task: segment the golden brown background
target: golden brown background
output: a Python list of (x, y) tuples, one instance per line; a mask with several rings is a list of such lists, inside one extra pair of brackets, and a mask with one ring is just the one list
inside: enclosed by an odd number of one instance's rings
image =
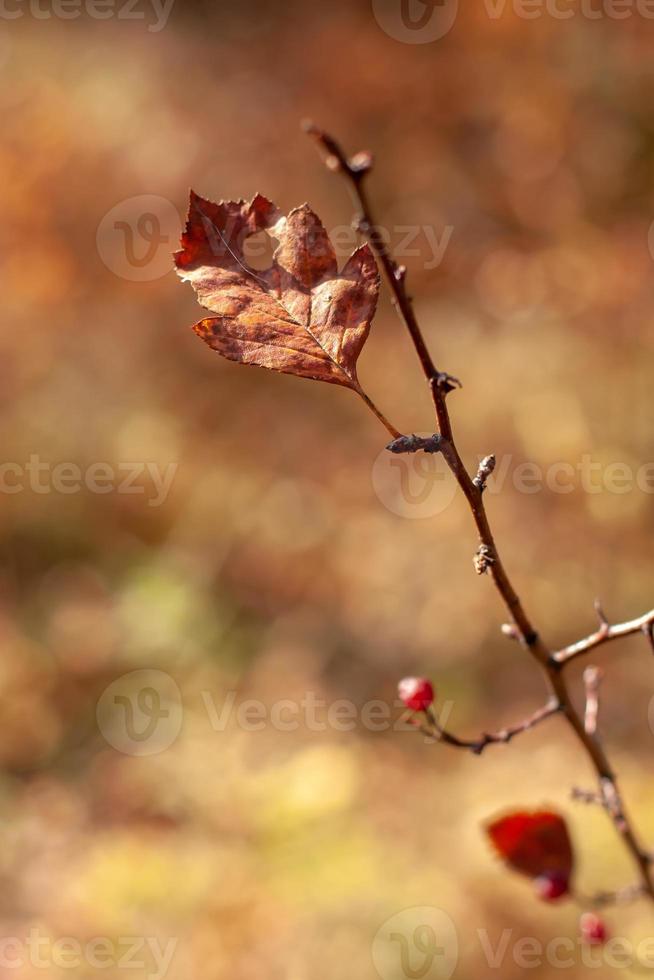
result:
[[(387, 435), (351, 392), (226, 363), (188, 330), (200, 314), (191, 290), (168, 271), (173, 235), (159, 245), (152, 279), (137, 281), (125, 253), (126, 233), (101, 222), (117, 204), (138, 219), (130, 199), (155, 194), (183, 215), (189, 186), (214, 199), (267, 194), (285, 210), (308, 200), (330, 229), (349, 224), (354, 212), (345, 185), (326, 171), (298, 122), (310, 115), (353, 149), (371, 148), (378, 162), (369, 188), (380, 220), (395, 235), (404, 224), (454, 230), (441, 265), (428, 270), (429, 249), (405, 259), (419, 316), (438, 363), (464, 380), (450, 404), (466, 461), (493, 450), (511, 464), (593, 461), (638, 466), (651, 460), (654, 276), (647, 235), (654, 216), (654, 22), (637, 14), (621, 19), (575, 7), (571, 19), (490, 16), (484, 3), (462, 4), (451, 32), (430, 44), (408, 44), (385, 33), (369, 2), (177, 2), (163, 30), (148, 30), (149, 5), (144, 20), (38, 17), (25, 4), (22, 17), (0, 19), (3, 324), (1, 357), (2, 462), (140, 463), (178, 466), (170, 494), (158, 508), (144, 494), (2, 492), (0, 705), (2, 936), (19, 936), (36, 925), (46, 937), (177, 939), (169, 980), (367, 980), (376, 976), (370, 953), (379, 927), (403, 908), (430, 906), (446, 911), (459, 933), (458, 978), (577, 976), (587, 968), (519, 967), (508, 952), (500, 970), (489, 967), (477, 936), (577, 937), (575, 906), (546, 906), (489, 854), (480, 827), (505, 807), (550, 804), (568, 814), (579, 853), (579, 886), (584, 893), (629, 883), (633, 871), (605, 815), (568, 800), (571, 785), (592, 786), (588, 765), (558, 720), (478, 759), (427, 744), (407, 731), (368, 731), (245, 729), (232, 714), (224, 731), (214, 730), (206, 706), (257, 699), (269, 709), (281, 699), (393, 703), (397, 679), (411, 672), (428, 673), (451, 710), (449, 725), (463, 736), (512, 722), (539, 704), (543, 684), (536, 668), (498, 629), (505, 616), (489, 580), (474, 576), (472, 520), (459, 499), (428, 519), (396, 515), (376, 495), (370, 476)], [(592, 599), (600, 594), (612, 620), (631, 618), (653, 606), (651, 493), (517, 492), (510, 478), (488, 506), (508, 566), (546, 640), (559, 646), (593, 629)], [(600, 724), (638, 828), (654, 842), (650, 706), (652, 654), (638, 637), (603, 650), (597, 660), (607, 667)], [(109, 683), (138, 668), (165, 671), (179, 685), (184, 707), (182, 734), (164, 751), (141, 758), (114, 750), (98, 729), (95, 704)], [(430, 401), (408, 341), (385, 296), (360, 365), (365, 388), (402, 431), (431, 431)], [(653, 929), (652, 911), (643, 904), (608, 914), (611, 932), (637, 942)], [(152, 966), (50, 969), (52, 975), (146, 978)], [(2, 976), (42, 976), (43, 968), (0, 969)], [(599, 978), (616, 974), (607, 966), (588, 971)], [(405, 978), (399, 964), (383, 980)]]

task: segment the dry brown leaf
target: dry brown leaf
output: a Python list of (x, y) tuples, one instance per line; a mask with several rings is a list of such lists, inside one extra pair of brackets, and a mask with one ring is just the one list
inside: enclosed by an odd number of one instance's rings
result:
[[(355, 251), (339, 274), (335, 252), (321, 221), (306, 204), (284, 216), (265, 198), (259, 194), (250, 202), (210, 202), (191, 192), (187, 225), (175, 261), (179, 276), (193, 285), (200, 303), (216, 315), (200, 320), (193, 329), (210, 346), (229, 359), (311, 379), (342, 385), (363, 394), (357, 378), (356, 363), (370, 329), (379, 291), (379, 277), (374, 257), (367, 243)], [(279, 242), (270, 267), (262, 272), (249, 266), (243, 250), (247, 237), (264, 230)]]

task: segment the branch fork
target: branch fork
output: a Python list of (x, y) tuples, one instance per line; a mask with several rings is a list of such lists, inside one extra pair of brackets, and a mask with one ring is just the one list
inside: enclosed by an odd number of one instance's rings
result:
[(640, 881), (630, 894), (643, 894), (654, 902), (654, 883), (650, 857), (641, 846), (623, 805), (616, 780), (596, 731), (598, 703), (597, 675), (587, 687), (587, 704), (585, 717), (581, 715), (573, 702), (563, 669), (569, 662), (605, 643), (626, 635), (643, 632), (654, 652), (654, 610), (635, 620), (613, 626), (609, 624), (600, 605), (595, 604), (601, 625), (593, 634), (561, 650), (553, 651), (547, 646), (534, 626), (513, 586), (496, 547), (484, 504), (483, 492), (492, 469), (491, 456), (483, 460), (474, 479), (470, 476), (456, 446), (446, 398), (447, 394), (461, 383), (436, 367), (426, 344), (406, 288), (406, 269), (395, 262), (373, 216), (365, 186), (365, 178), (374, 164), (368, 151), (348, 157), (335, 139), (312, 123), (305, 123), (304, 128), (314, 139), (326, 157), (325, 161), (329, 169), (342, 175), (350, 187), (357, 211), (361, 216), (360, 223), (383, 269), (396, 308), (410, 336), (431, 394), (438, 425), (438, 434), (421, 443), (420, 437), (396, 435), (388, 450), (398, 453), (422, 451), (442, 453), (468, 503), (479, 537), (479, 549), (475, 558), (476, 571), (489, 573), (511, 619), (502, 631), (520, 641), (541, 668), (550, 694), (548, 704), (527, 721), (492, 735), (486, 733), (473, 742), (460, 739), (440, 727), (434, 714), (421, 729), (446, 744), (480, 754), (489, 743), (510, 741), (514, 736), (556, 713), (564, 717), (593, 766), (598, 779), (600, 801), (610, 816), (637, 868)]
[[(594, 633), (552, 654), (554, 661), (560, 665), (564, 665), (575, 659), (608, 642), (627, 636), (641, 633), (646, 636), (654, 649), (654, 640), (651, 633), (654, 629), (654, 609), (643, 615), (631, 621), (610, 625), (599, 606), (600, 626)], [(596, 602), (595, 607), (598, 611), (598, 603)]]

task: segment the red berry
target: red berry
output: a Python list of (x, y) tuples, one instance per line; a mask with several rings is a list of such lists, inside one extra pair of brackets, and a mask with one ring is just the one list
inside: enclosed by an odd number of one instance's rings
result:
[(410, 709), (416, 711), (424, 711), (433, 703), (434, 697), (434, 691), (430, 681), (424, 678), (409, 677), (402, 680), (398, 686), (398, 692), (400, 700)]
[(593, 913), (584, 913), (580, 919), (580, 932), (583, 941), (590, 945), (598, 945), (602, 944), (607, 940), (608, 932), (605, 924), (602, 919)]
[(569, 881), (567, 877), (560, 872), (546, 872), (535, 879), (534, 885), (538, 896), (545, 901), (551, 902), (555, 901), (565, 895), (569, 892)]

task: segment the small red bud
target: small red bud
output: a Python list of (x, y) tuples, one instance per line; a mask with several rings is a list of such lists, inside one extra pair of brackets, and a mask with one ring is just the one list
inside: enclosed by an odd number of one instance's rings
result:
[(600, 945), (607, 941), (608, 931), (603, 920), (593, 913), (584, 913), (580, 918), (580, 932), (582, 940), (589, 945)]
[(423, 711), (430, 707), (434, 699), (434, 691), (431, 682), (424, 678), (409, 677), (401, 680), (398, 686), (398, 694), (401, 701), (410, 709), (416, 711)]
[(548, 902), (552, 902), (557, 900), (569, 892), (569, 880), (565, 875), (559, 872), (546, 872), (535, 879), (534, 883), (536, 892), (539, 898)]

